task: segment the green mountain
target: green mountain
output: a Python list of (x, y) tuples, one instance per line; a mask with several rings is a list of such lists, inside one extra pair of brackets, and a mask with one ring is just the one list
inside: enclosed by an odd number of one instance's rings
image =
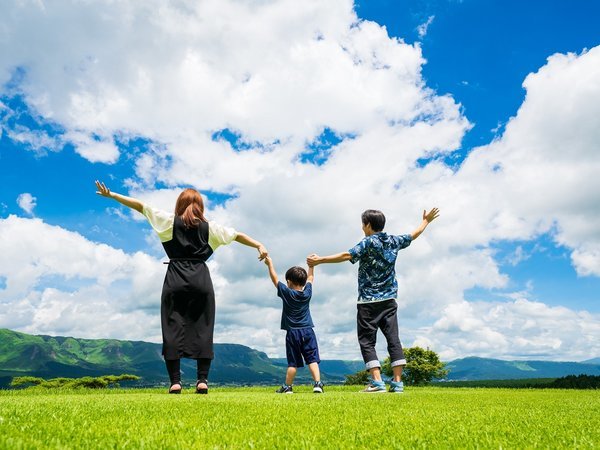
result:
[(578, 375), (582, 374), (593, 375), (600, 375), (600, 366), (593, 364), (570, 362), (536, 361), (508, 361), (495, 359), (472, 357), (458, 359), (447, 363), (447, 367), (450, 371), (447, 380), (490, 380), (513, 379), (536, 378), (552, 378), (561, 377), (569, 375)]
[(600, 365), (600, 357), (596, 357), (598, 358), (595, 358), (583, 361), (581, 362), (587, 364)]
[[(0, 386), (6, 386), (12, 377), (26, 375), (39, 376), (44, 378), (94, 376), (127, 373), (141, 376), (143, 384), (153, 384), (164, 383), (168, 380), (161, 352), (161, 345), (138, 341), (125, 341), (110, 339), (78, 339), (70, 337), (42, 336), (30, 335), (0, 328)], [(265, 353), (238, 344), (215, 344), (215, 359), (211, 368), (211, 381), (222, 383), (277, 383), (281, 381), (284, 371), (272, 362)], [(185, 381), (195, 382), (195, 361), (182, 359), (182, 376)]]
[[(139, 341), (126, 341), (110, 339), (79, 339), (70, 337), (36, 336), (0, 328), (0, 387), (6, 387), (13, 376), (39, 376), (44, 378), (94, 376), (127, 373), (142, 376), (141, 384), (148, 385), (166, 384), (168, 380), (161, 352), (161, 345)], [(469, 357), (447, 363), (450, 372), (447, 380), (486, 380), (540, 378), (553, 378), (579, 374), (600, 375), (600, 366), (596, 359), (583, 362), (509, 361), (485, 358)], [(226, 384), (279, 384), (283, 380), (287, 364), (285, 359), (278, 358), (272, 359), (262, 352), (239, 344), (215, 344), (215, 357), (211, 369), (211, 382)], [(331, 383), (342, 382), (347, 374), (354, 373), (364, 368), (362, 361), (323, 360), (320, 365), (324, 381)], [(196, 375), (195, 361), (182, 359), (182, 377), (185, 382), (194, 383)], [(297, 382), (306, 382), (311, 378), (307, 369), (299, 370)]]
[[(44, 378), (94, 376), (127, 373), (142, 376), (141, 383), (147, 385), (165, 384), (168, 380), (161, 352), (161, 345), (139, 341), (126, 341), (110, 339), (79, 339), (75, 338), (26, 334), (5, 329), (0, 329), (0, 387), (7, 386), (12, 377), (30, 375)], [(286, 360), (271, 359), (264, 353), (242, 345), (234, 344), (215, 344), (215, 358), (212, 364), (210, 378), (212, 383), (253, 384), (280, 384), (285, 376)], [(323, 361), (321, 368), (325, 382), (340, 382), (345, 379), (344, 375), (352, 373), (362, 368), (362, 363), (350, 361)], [(195, 361), (182, 358), (182, 377), (185, 382), (194, 382), (196, 377)], [(297, 382), (307, 382), (311, 377), (306, 369), (298, 372)]]

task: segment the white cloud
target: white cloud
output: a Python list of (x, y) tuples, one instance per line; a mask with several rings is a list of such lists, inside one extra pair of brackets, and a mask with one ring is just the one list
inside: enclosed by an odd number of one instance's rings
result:
[(22, 126), (17, 126), (9, 128), (5, 125), (2, 127), (6, 131), (7, 137), (13, 141), (23, 145), (35, 152), (42, 155), (48, 151), (57, 151), (61, 149), (62, 145), (62, 140), (59, 138), (50, 136), (49, 134), (43, 131), (36, 130), (32, 130)]
[(417, 28), (417, 32), (419, 36), (421, 39), (425, 37), (428, 31), (429, 26), (430, 26), (435, 18), (435, 17), (436, 16), (432, 15), (428, 17), (428, 18), (424, 23), (420, 24)]
[(0, 245), (3, 255), (0, 265), (0, 275), (5, 281), (5, 287), (0, 292), (0, 303), (4, 305), (0, 313), (0, 327), (16, 328), (28, 332), (54, 334), (67, 334), (85, 337), (111, 337), (156, 340), (160, 338), (160, 322), (158, 318), (161, 283), (164, 271), (161, 261), (139, 252), (130, 254), (103, 244), (94, 243), (75, 233), (56, 226), (49, 225), (39, 219), (24, 219), (12, 215), (0, 221)]
[(470, 155), (452, 181), (453, 185), (445, 191), (451, 196), (462, 195), (461, 187), (477, 186), (477, 201), (480, 205), (474, 218), (474, 228), (490, 234), (478, 236), (484, 242), (494, 239), (527, 239), (542, 232), (553, 232), (556, 242), (571, 249), (574, 266), (580, 275), (600, 275), (597, 253), (600, 240), (600, 194), (600, 158), (596, 144), (600, 138), (600, 131), (592, 118), (600, 115), (600, 46), (581, 54), (553, 55), (537, 73), (528, 75), (524, 83), (527, 93), (526, 99), (515, 117), (510, 120), (501, 138), (486, 146), (478, 148)]
[(111, 137), (97, 138), (81, 132), (69, 132), (65, 134), (64, 139), (74, 145), (77, 153), (92, 163), (99, 162), (111, 164), (117, 162), (119, 155), (119, 151)]
[[(474, 287), (505, 289), (509, 283), (490, 247), (495, 242), (531, 240), (545, 232), (571, 251), (574, 267), (581, 276), (599, 276), (600, 235), (598, 135), (600, 46), (580, 55), (553, 55), (546, 65), (523, 82), (528, 94), (518, 113), (492, 143), (474, 150), (456, 172), (438, 158), (456, 150), (471, 125), (450, 96), (441, 96), (427, 87), (420, 74), (424, 60), (420, 48), (389, 37), (382, 26), (357, 19), (350, 0), (245, 2), (215, 0), (192, 4), (156, 2), (54, 2), (41, 9), (27, 3), (13, 3), (0, 19), (7, 38), (0, 54), (0, 81), (7, 81), (18, 66), (27, 74), (20, 85), (31, 108), (66, 130), (61, 140), (73, 143), (81, 156), (93, 162), (114, 163), (120, 156), (116, 141), (140, 135), (154, 142), (145, 152), (133, 155), (136, 173), (127, 182), (133, 195), (169, 211), (182, 185), (237, 195), (223, 205), (210, 205), (206, 215), (260, 239), (268, 246), (280, 274), (313, 251), (325, 254), (345, 250), (361, 239), (360, 212), (373, 206), (386, 212), (389, 232), (408, 233), (419, 223), (423, 207), (440, 206), (443, 215), (399, 257), (401, 335), (409, 342), (435, 343), (445, 356), (538, 354), (557, 359), (573, 357), (567, 345), (585, 343), (576, 334), (596, 337), (597, 318), (568, 304), (558, 310), (523, 299), (490, 304), (464, 301), (464, 292)], [(1, 298), (23, 313), (13, 320), (23, 330), (79, 332), (74, 317), (102, 309), (110, 337), (158, 336), (157, 311), (151, 309), (160, 296), (159, 261), (142, 254), (130, 255), (36, 220), (9, 218), (3, 225), (19, 236), (28, 231), (49, 237), (40, 248), (26, 240), (28, 257), (6, 270), (7, 284)], [(210, 264), (217, 291), (217, 341), (240, 342), (282, 356), (278, 299), (254, 250), (234, 245), (219, 250)], [(359, 357), (355, 334), (356, 267), (347, 264), (317, 268), (313, 313), (324, 357)], [(300, 163), (299, 155), (326, 128), (348, 137), (330, 150), (329, 158), (320, 166)], [(236, 152), (226, 141), (212, 141), (213, 133), (226, 127), (256, 147)], [(78, 287), (72, 292), (47, 282), (52, 276)], [(154, 325), (143, 331), (138, 323), (146, 313)], [(564, 331), (555, 318), (557, 311), (569, 319)], [(79, 302), (92, 293), (95, 301), (86, 310)], [(433, 158), (424, 168), (415, 163), (420, 158)], [(123, 282), (126, 294), (112, 293)], [(84, 322), (92, 334), (103, 332)], [(47, 242), (53, 236), (64, 245)], [(516, 252), (514, 262), (527, 256)]]
[(17, 203), (21, 209), (22, 209), (28, 214), (32, 215), (34, 209), (37, 205), (37, 198), (33, 196), (29, 193), (21, 193), (17, 198)]
[(419, 331), (416, 342), (426, 342), (441, 352), (441, 356), (447, 360), (467, 354), (477, 354), (481, 356), (499, 358), (583, 360), (591, 354), (600, 354), (600, 315), (574, 311), (561, 306), (551, 307), (539, 302), (534, 302), (521, 297), (513, 301), (501, 303), (464, 302), (450, 306), (444, 311), (444, 315), (431, 327)]

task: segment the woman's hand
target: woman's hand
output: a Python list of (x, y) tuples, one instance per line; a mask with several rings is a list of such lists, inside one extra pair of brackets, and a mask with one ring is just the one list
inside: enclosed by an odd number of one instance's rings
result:
[(257, 249), (259, 253), (259, 258), (258, 256), (259, 261), (261, 261), (266, 260), (264, 259), (268, 257), (268, 252), (266, 248), (261, 244), (260, 244)]
[(112, 195), (110, 189), (103, 183), (96, 180), (95, 183), (98, 190), (96, 192), (98, 195), (109, 198), (112, 198)]
[(141, 213), (143, 213), (143, 204), (138, 200), (134, 198), (125, 196), (111, 191), (105, 184), (96, 180), (95, 182), (97, 189), (96, 194), (104, 197), (113, 199), (120, 203)]
[(309, 255), (308, 256), (306, 260), (307, 264), (309, 267), (313, 267), (319, 264), (320, 263), (320, 259), (318, 255), (314, 253), (313, 253)]

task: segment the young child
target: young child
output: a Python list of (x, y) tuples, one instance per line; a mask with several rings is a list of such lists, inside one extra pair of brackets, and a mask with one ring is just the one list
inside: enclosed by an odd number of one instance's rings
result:
[(308, 275), (304, 268), (295, 266), (289, 269), (285, 275), (287, 285), (279, 281), (271, 259), (267, 256), (264, 263), (268, 266), (270, 278), (277, 289), (277, 294), (283, 301), (281, 324), (281, 329), (286, 330), (286, 353), (288, 365), (285, 383), (276, 393), (293, 394), (293, 383), (298, 367), (304, 367), (303, 357), (314, 380), (313, 393), (324, 393), (324, 386), (320, 379), (319, 365), (320, 361), (317, 340), (313, 328), (313, 324), (309, 308), (312, 292), (312, 284), (314, 276), (314, 268), (309, 268)]
[(358, 279), (357, 330), (359, 343), (364, 362), (371, 375), (372, 380), (363, 392), (378, 393), (386, 391), (381, 375), (381, 367), (375, 349), (377, 330), (381, 329), (387, 341), (393, 372), (393, 379), (390, 386), (390, 393), (403, 393), (403, 384), (401, 380), (402, 371), (406, 362), (398, 334), (397, 305), (396, 301), (398, 288), (395, 273), (395, 264), (398, 251), (410, 245), (439, 214), (439, 209), (433, 208), (429, 213), (423, 212), (423, 220), (419, 227), (410, 234), (395, 236), (383, 232), (385, 224), (385, 215), (379, 210), (366, 210), (362, 215), (362, 227), (365, 237), (355, 246), (346, 252), (323, 257), (313, 254), (306, 257), (309, 268), (324, 263), (337, 263), (347, 261), (354, 263), (359, 262)]

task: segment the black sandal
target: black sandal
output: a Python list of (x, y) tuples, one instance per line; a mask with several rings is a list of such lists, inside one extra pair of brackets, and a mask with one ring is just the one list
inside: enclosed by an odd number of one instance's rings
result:
[(200, 388), (199, 385), (202, 383), (206, 384), (208, 386), (207, 384), (207, 380), (198, 380), (196, 384), (196, 394), (208, 394), (208, 388), (209, 387), (204, 388)]
[[(181, 394), (182, 388), (180, 383), (176, 383), (170, 386), (168, 393), (171, 394)], [(179, 389), (173, 389), (173, 385), (174, 387), (175, 385), (179, 385), (180, 386)]]

